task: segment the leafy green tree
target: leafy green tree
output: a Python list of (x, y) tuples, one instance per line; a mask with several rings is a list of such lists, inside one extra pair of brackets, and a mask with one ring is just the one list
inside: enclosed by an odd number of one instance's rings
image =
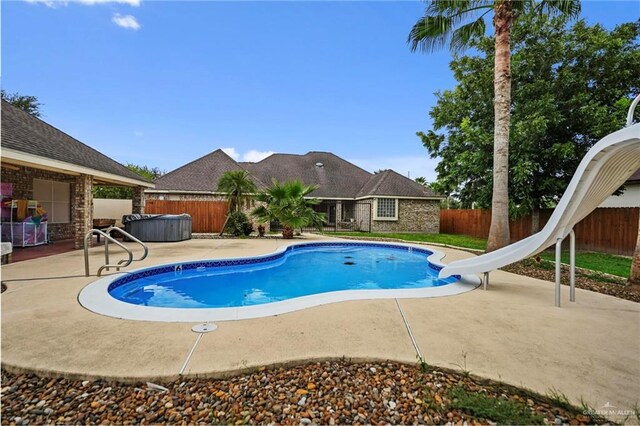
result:
[(8, 94), (4, 89), (0, 89), (0, 98), (18, 108), (23, 110), (32, 115), (36, 117), (41, 117), (41, 108), (42, 104), (38, 102), (37, 96), (21, 95), (18, 93)]
[[(623, 126), (631, 94), (640, 92), (640, 51), (638, 42), (640, 22), (623, 24), (610, 31), (598, 26), (588, 26), (583, 20), (568, 28), (566, 17), (548, 19), (537, 14), (524, 14), (515, 24), (512, 31), (513, 53), (513, 86), (510, 131), (511, 144), (509, 192), (512, 217), (534, 212), (534, 219), (540, 208), (553, 207), (563, 193), (580, 161), (590, 147), (605, 135)], [(470, 208), (474, 201), (481, 209), (491, 206), (492, 159), (491, 152), (494, 123), (491, 108), (493, 97), (491, 88), (494, 47), (491, 37), (484, 37), (471, 43), (478, 55), (457, 57), (449, 64), (457, 81), (456, 88), (437, 94), (437, 104), (430, 112), (435, 130), (417, 132), (431, 156), (442, 158), (436, 169), (438, 175), (436, 186), (442, 193), (459, 199), (463, 208)]]
[(301, 182), (296, 180), (280, 184), (275, 178), (272, 187), (257, 194), (255, 200), (263, 204), (253, 210), (252, 215), (262, 222), (278, 221), (283, 227), (282, 236), (286, 239), (293, 238), (293, 229), (308, 226), (312, 226), (320, 228), (326, 221), (326, 215), (315, 211), (313, 207), (321, 202), (316, 198), (305, 198), (312, 192), (318, 188), (316, 185), (306, 186)]
[(241, 205), (246, 203), (251, 200), (253, 194), (257, 193), (257, 188), (250, 175), (245, 169), (225, 172), (220, 178), (217, 187), (217, 192), (223, 193), (227, 195), (229, 205), (228, 210), (229, 214), (239, 211)]
[[(133, 188), (121, 186), (101, 185), (95, 185), (93, 188), (93, 198), (118, 199), (133, 199)], [(133, 164), (127, 164), (126, 167), (149, 181), (153, 181), (165, 173), (157, 167), (151, 168), (144, 166), (140, 166)]]
[[(486, 28), (485, 17), (488, 13), (493, 12), (494, 48), (494, 74), (493, 78), (494, 110), (492, 220), (488, 238), (487, 251), (494, 250), (510, 244), (509, 227), (508, 161), (511, 97), (511, 26), (523, 12), (532, 11), (536, 13), (561, 14), (575, 17), (580, 11), (580, 3), (576, 0), (544, 0), (540, 1), (528, 0), (515, 1), (509, 0), (431, 0), (424, 14), (413, 27), (408, 38), (412, 50), (433, 51), (442, 47), (449, 41), (449, 49), (455, 52), (472, 45), (474, 40), (484, 36)], [(471, 21), (461, 26), (466, 19)]]

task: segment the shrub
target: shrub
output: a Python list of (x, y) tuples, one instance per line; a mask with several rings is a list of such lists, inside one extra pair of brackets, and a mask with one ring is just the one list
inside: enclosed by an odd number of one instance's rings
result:
[(243, 223), (243, 232), (245, 236), (249, 236), (253, 231), (253, 225), (252, 223), (247, 221), (246, 223)]
[(229, 215), (227, 222), (225, 226), (224, 231), (235, 236), (248, 235), (252, 232), (253, 228), (252, 224), (249, 221), (245, 213), (241, 212), (234, 212)]

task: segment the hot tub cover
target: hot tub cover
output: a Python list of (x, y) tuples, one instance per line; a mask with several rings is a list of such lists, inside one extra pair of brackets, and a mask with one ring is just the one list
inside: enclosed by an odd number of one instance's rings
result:
[(191, 215), (184, 213), (179, 215), (169, 214), (136, 214), (124, 215), (122, 219), (123, 224), (144, 220), (162, 219), (165, 220), (176, 220), (191, 219)]

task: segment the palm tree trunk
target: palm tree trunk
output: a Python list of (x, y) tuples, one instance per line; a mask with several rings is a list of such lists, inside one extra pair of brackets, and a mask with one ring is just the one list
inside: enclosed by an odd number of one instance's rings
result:
[(631, 268), (629, 279), (629, 284), (636, 285), (640, 285), (640, 214), (639, 216), (638, 233), (636, 245)]
[(288, 225), (283, 225), (282, 231), (283, 239), (293, 239), (294, 232), (293, 228)]
[(508, 245), (510, 241), (509, 224), (508, 167), (508, 156), (511, 92), (510, 45), (510, 32), (513, 16), (511, 0), (496, 1), (494, 20), (495, 40), (494, 87), (494, 143), (493, 176), (492, 216), (487, 246), (487, 251), (492, 251)]

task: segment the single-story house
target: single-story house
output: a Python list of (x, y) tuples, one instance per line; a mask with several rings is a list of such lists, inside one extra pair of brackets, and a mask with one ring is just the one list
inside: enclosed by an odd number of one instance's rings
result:
[[(20, 237), (21, 228), (26, 228), (23, 216), (34, 217), (36, 208), (44, 209), (47, 214), (46, 228), (47, 238), (53, 240), (74, 239), (76, 248), (82, 248), (85, 234), (92, 229), (93, 222), (92, 201), (92, 189), (94, 184), (134, 187), (133, 213), (144, 213), (144, 189), (153, 188), (153, 184), (114, 160), (34, 116), (2, 100), (1, 107), (1, 139), (2, 149), (1, 168), (3, 229), (10, 227), (11, 233), (2, 232), (4, 236)], [(16, 213), (16, 208), (24, 211)], [(34, 226), (42, 226), (39, 222)]]
[(329, 227), (377, 232), (412, 232), (439, 233), (439, 223), (440, 201), (444, 198), (414, 181), (391, 170), (386, 170), (373, 174), (329, 152), (309, 152), (303, 155), (289, 154), (274, 154), (256, 163), (237, 162), (219, 149), (156, 179), (155, 188), (145, 190), (147, 199), (221, 201), (225, 196), (216, 191), (217, 183), (224, 172), (235, 170), (247, 170), (260, 190), (269, 187), (274, 178), (281, 182), (300, 179), (305, 185), (319, 185), (318, 189), (309, 195), (322, 200), (317, 209), (326, 213)]
[(599, 207), (615, 208), (636, 207), (640, 207), (640, 170), (637, 170), (625, 183), (623, 192), (619, 195), (612, 195), (605, 200)]

